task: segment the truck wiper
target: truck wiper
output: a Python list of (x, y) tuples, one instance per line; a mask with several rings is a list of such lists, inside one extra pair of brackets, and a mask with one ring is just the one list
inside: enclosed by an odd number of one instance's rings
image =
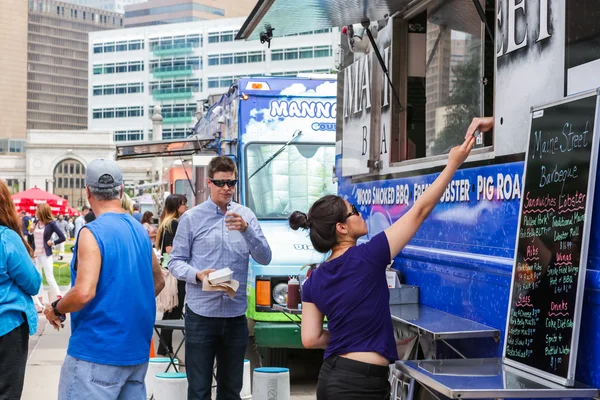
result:
[(291, 139), (286, 143), (276, 152), (259, 167), (248, 179), (249, 180), (255, 175), (259, 172), (270, 163), (281, 153), (292, 143), (298, 139), (302, 134), (302, 130), (296, 130), (293, 134)]

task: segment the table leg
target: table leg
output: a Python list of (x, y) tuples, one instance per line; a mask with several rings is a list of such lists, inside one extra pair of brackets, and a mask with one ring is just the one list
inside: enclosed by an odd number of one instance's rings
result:
[[(175, 351), (173, 355), (173, 359), (177, 359), (178, 357), (178, 353), (185, 342), (185, 332), (183, 329), (182, 332), (183, 336), (181, 341), (179, 345)], [(180, 366), (181, 368), (181, 363)]]
[(415, 382), (414, 378), (410, 378), (406, 400), (413, 400)]
[(397, 398), (397, 392), (398, 384), (398, 380), (393, 372), (391, 372), (391, 398), (392, 400), (396, 400)]
[[(171, 365), (172, 365), (175, 371), (175, 372), (179, 372), (176, 365), (174, 361), (176, 356), (176, 354), (175, 353), (172, 357), (169, 351), (168, 356), (170, 360), (169, 365), (168, 364), (166, 371), (165, 369), (165, 374), (169, 369)], [(159, 344), (162, 343), (165, 348), (167, 348), (166, 344), (159, 331), (156, 327), (154, 329), (158, 336), (159, 340)], [(181, 343), (180, 346), (178, 347), (181, 347)]]

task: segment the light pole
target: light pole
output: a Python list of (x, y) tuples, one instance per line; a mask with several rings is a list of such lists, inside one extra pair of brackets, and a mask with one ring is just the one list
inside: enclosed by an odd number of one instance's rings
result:
[(70, 178), (69, 183), (71, 187), (72, 191), (71, 196), (71, 201), (74, 206), (74, 186), (75, 188), (74, 181), (74, 175), (72, 174), (70, 174)]

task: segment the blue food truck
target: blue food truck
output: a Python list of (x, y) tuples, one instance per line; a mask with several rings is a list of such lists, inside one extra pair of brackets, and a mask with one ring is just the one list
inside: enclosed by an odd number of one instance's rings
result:
[[(399, 346), (416, 336), (420, 348), (410, 347), (405, 356), (432, 359), (458, 358), (499, 360), (492, 365), (480, 362), (479, 371), (506, 373), (504, 361), (511, 356), (505, 353), (509, 307), (522, 203), (531, 200), (523, 195), (525, 159), (529, 141), (533, 107), (556, 102), (600, 86), (600, 2), (577, 0), (410, 0), (338, 2), (327, 0), (309, 3), (280, 0), (260, 0), (238, 33), (237, 39), (259, 39), (276, 44), (278, 37), (326, 27), (342, 27), (342, 66), (338, 75), (336, 161), (339, 194), (358, 207), (370, 230), (366, 240), (390, 226), (408, 210), (444, 168), (450, 148), (461, 143), (474, 117), (493, 117), (490, 128), (477, 131), (477, 143), (470, 156), (451, 181), (440, 202), (407, 247), (395, 259), (392, 266), (408, 288), (418, 288), (419, 299), (412, 316), (407, 308), (394, 319)], [(600, 387), (600, 247), (599, 226), (600, 199), (597, 195), (587, 216), (591, 222), (585, 273), (580, 295), (582, 308), (579, 329), (572, 332), (579, 349), (576, 359), (569, 361), (568, 348), (560, 349), (565, 357), (547, 357), (555, 368), (558, 359), (571, 364), (562, 386), (541, 378), (552, 390), (532, 392), (489, 391), (485, 397), (582, 397), (571, 391), (574, 380), (594, 388)], [(443, 386), (432, 386), (432, 375), (449, 376), (456, 381), (469, 373), (449, 373), (441, 362), (433, 367), (416, 364), (411, 378), (430, 390), (419, 391), (420, 397), (433, 393), (439, 397)], [(505, 389), (522, 385), (505, 377), (501, 382)], [(477, 397), (474, 393), (453, 391), (457, 398)], [(305, 15), (300, 24), (291, 23), (290, 16)], [(562, 132), (568, 142), (576, 132), (567, 129)], [(535, 367), (523, 369), (532, 377), (537, 376)], [(547, 180), (563, 172), (548, 170)], [(598, 394), (593, 391), (584, 393), (590, 398)]]

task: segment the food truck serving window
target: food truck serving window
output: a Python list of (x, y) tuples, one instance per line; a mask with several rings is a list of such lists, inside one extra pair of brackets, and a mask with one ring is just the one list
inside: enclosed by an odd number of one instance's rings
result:
[[(473, 118), (492, 115), (494, 81), (493, 76), (495, 52), (493, 38), (486, 35), (485, 27), (472, 0), (447, 0), (424, 3), (419, 7), (370, 25), (384, 63), (390, 71), (390, 77), (395, 90), (391, 89), (371, 46), (364, 45), (367, 38), (355, 25), (341, 45), (349, 50), (344, 52), (344, 70), (339, 74), (338, 82), (343, 82), (343, 108), (338, 114), (338, 129), (342, 134), (342, 176), (351, 176), (386, 172), (406, 161), (419, 159), (442, 158), (455, 146), (462, 143), (465, 133)], [(477, 149), (492, 146), (492, 131), (478, 137)], [(493, 22), (494, 14), (494, 0), (480, 0), (482, 7)]]
[[(454, 0), (439, 3), (413, 18), (407, 24), (409, 41), (406, 100), (407, 108), (406, 134), (407, 148), (406, 160), (447, 154), (453, 146), (460, 144), (473, 117), (484, 115), (485, 37), (483, 26), (472, 0)], [(476, 147), (491, 145), (491, 137), (481, 136)], [(493, 53), (493, 45), (489, 42), (489, 51)], [(419, 51), (418, 46), (425, 47), (425, 52)]]
[(426, 90), (425, 139), (426, 157), (447, 153), (450, 148), (461, 142), (473, 117), (483, 115), (483, 88), (481, 82), (483, 75), (483, 35), (482, 26), (475, 9), (469, 0), (456, 0), (445, 4), (442, 8), (427, 16), (427, 51), (425, 84)]

